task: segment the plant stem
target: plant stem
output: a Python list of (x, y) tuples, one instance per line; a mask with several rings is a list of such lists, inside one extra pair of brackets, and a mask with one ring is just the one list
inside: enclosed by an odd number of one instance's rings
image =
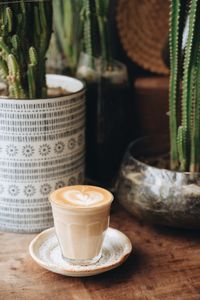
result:
[(170, 23), (169, 46), (170, 44), (170, 62), (171, 70), (170, 77), (169, 100), (170, 120), (169, 118), (170, 125), (170, 129), (171, 151), (170, 149), (171, 155), (171, 169), (174, 170), (178, 168), (179, 164), (178, 156), (177, 141), (177, 100), (179, 96), (180, 85), (179, 84), (179, 59), (181, 51), (181, 32), (180, 28), (181, 28), (180, 22), (181, 6), (181, 0), (171, 0)]

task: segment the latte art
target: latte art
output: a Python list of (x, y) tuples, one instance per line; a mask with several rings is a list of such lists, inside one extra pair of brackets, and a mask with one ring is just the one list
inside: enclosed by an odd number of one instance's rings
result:
[(52, 193), (50, 197), (50, 200), (58, 204), (65, 205), (75, 206), (80, 207), (91, 207), (100, 206), (110, 202), (111, 203), (113, 199), (113, 198), (112, 194), (108, 191), (102, 188), (94, 186), (80, 185), (76, 185), (78, 186), (70, 186), (59, 189)]
[(70, 202), (71, 204), (84, 205), (86, 206), (91, 205), (97, 204), (99, 202), (103, 201), (104, 198), (102, 194), (98, 192), (94, 191), (83, 192), (73, 189), (75, 190), (70, 190), (63, 193), (63, 195), (67, 202)]
[(77, 265), (86, 265), (93, 264), (98, 261), (101, 256), (101, 250), (106, 231), (109, 225), (109, 216), (111, 203), (113, 200), (113, 195), (105, 189), (99, 187), (86, 185), (76, 185), (72, 186), (67, 186), (59, 189), (50, 194), (49, 199), (51, 203), (54, 220), (54, 224), (61, 249), (63, 257), (72, 264)]

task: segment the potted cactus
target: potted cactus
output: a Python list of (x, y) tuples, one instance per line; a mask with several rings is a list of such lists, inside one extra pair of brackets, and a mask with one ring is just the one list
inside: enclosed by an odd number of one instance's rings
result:
[(82, 182), (84, 169), (84, 86), (81, 81), (69, 77), (57, 75), (46, 75), (46, 53), (49, 46), (52, 30), (52, 1), (41, 1), (11, 0), (0, 3), (0, 74), (1, 78), (0, 121), (0, 229), (18, 232), (34, 232), (39, 231), (52, 225), (52, 214), (48, 199), (48, 195), (51, 191), (64, 185)]
[[(170, 78), (169, 98), (170, 138), (170, 146), (165, 136), (155, 137), (147, 137), (131, 144), (127, 151), (122, 166), (117, 187), (119, 199), (124, 206), (135, 215), (158, 223), (169, 225), (191, 228), (200, 228), (200, 113), (200, 38), (199, 34), (200, 26), (200, 4), (198, 0), (185, 1), (177, 0), (171, 0), (170, 13), (170, 63), (171, 67)], [(159, 139), (159, 145), (156, 147), (156, 143)]]
[[(11, 0), (9, 5), (6, 1), (6, 4), (1, 3), (0, 10), (0, 50), (0, 70), (1, 78), (7, 82), (8, 86), (8, 96), (11, 98), (21, 99), (32, 98), (45, 98), (47, 95), (45, 67), (45, 57), (48, 47), (52, 30), (52, 9), (50, 4), (42, 2), (37, 4), (25, 3), (25, 1), (20, 1), (16, 4)], [(34, 27), (34, 33), (30, 34), (33, 25)], [(35, 11), (31, 11), (33, 7)]]
[(111, 0), (84, 0), (82, 6), (81, 15), (83, 31), (82, 48), (83, 52), (81, 54), (77, 70), (77, 76), (85, 81), (87, 86), (86, 109), (86, 174), (89, 179), (105, 186), (112, 186), (113, 182), (118, 170), (123, 154), (128, 143), (130, 133), (128, 124), (129, 100), (128, 76), (126, 66), (112, 58), (112, 28), (111, 23), (112, 19), (111, 10)]

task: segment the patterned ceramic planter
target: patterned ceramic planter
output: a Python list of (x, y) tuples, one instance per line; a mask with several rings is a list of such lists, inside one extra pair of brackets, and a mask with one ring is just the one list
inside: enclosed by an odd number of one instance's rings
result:
[(67, 90), (69, 94), (59, 97), (46, 99), (32, 100), (24, 100), (0, 99), (0, 230), (19, 232), (37, 232), (52, 226), (52, 213), (48, 198), (49, 193), (54, 190), (65, 185), (74, 184), (83, 182), (84, 174), (84, 138), (85, 116), (85, 92), (84, 87), (81, 81), (69, 77), (56, 75), (47, 75), (47, 82), (49, 87), (60, 87)]

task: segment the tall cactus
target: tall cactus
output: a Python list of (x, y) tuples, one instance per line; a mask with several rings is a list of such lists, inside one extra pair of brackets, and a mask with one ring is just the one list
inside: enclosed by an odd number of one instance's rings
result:
[(110, 38), (109, 33), (108, 19), (110, 4), (110, 0), (95, 0), (96, 9), (96, 13), (98, 22), (99, 32), (100, 38), (101, 54), (103, 59), (108, 66), (111, 58), (110, 40), (108, 39)]
[(111, 55), (109, 36), (108, 16), (110, 7), (110, 0), (55, 0), (53, 3), (56, 39), (58, 46), (58, 48), (66, 59), (68, 69), (71, 74), (75, 73), (80, 52), (82, 49), (88, 56), (88, 62), (91, 67), (93, 67), (93, 57), (102, 57), (106, 66), (109, 64)]
[[(200, 4), (198, 0), (189, 0), (189, 10), (185, 9), (185, 1), (181, 0), (171, 0), (170, 34), (170, 48), (171, 66), (169, 107), (170, 105), (170, 121), (171, 143), (171, 164), (172, 168), (178, 168), (182, 171), (198, 172), (200, 169), (200, 89), (200, 38), (199, 34), (200, 30)], [(188, 33), (186, 46), (184, 51), (183, 66), (182, 94), (181, 105), (182, 111), (180, 123), (178, 127), (177, 116), (178, 99), (180, 88), (180, 79), (178, 75), (181, 71), (182, 67), (181, 61), (182, 57), (181, 45), (182, 37), (183, 19), (184, 12), (186, 14), (188, 22)]]
[(57, 0), (53, 2), (54, 20), (57, 45), (59, 49), (67, 61), (67, 66), (71, 74), (75, 73), (78, 61), (80, 50), (81, 45), (80, 41), (81, 37), (81, 26), (80, 13), (82, 5), (82, 0)]
[(52, 31), (52, 5), (51, 1), (31, 1), (19, 0), (21, 1), (10, 0), (0, 4), (0, 75), (8, 84), (9, 97), (18, 99), (29, 98), (42, 98), (46, 97), (47, 93), (45, 73), (46, 52), (48, 48)]
[(93, 37), (94, 37), (93, 33), (94, 27), (92, 15), (93, 2), (90, 0), (83, 0), (83, 5), (81, 11), (81, 17), (83, 25), (83, 47), (84, 51), (88, 54), (90, 60), (90, 64), (92, 67), (92, 61), (93, 63), (92, 57), (95, 56), (94, 49), (94, 42)]
[(107, 67), (111, 59), (111, 54), (109, 36), (109, 32), (108, 19), (110, 4), (110, 0), (83, 0), (83, 4), (81, 13), (83, 24), (83, 47), (85, 52), (90, 56), (95, 56), (95, 57), (99, 56), (103, 59)]
[(179, 70), (181, 50), (182, 33), (181, 18), (181, 0), (172, 0), (171, 6), (170, 19), (170, 30), (169, 34), (170, 56), (170, 60), (171, 68), (174, 72), (171, 72), (170, 81), (169, 101), (170, 117), (170, 127), (171, 149), (171, 169), (176, 169), (178, 166), (178, 159), (177, 136), (177, 99), (179, 96), (180, 84), (179, 79), (180, 73), (179, 75)]

